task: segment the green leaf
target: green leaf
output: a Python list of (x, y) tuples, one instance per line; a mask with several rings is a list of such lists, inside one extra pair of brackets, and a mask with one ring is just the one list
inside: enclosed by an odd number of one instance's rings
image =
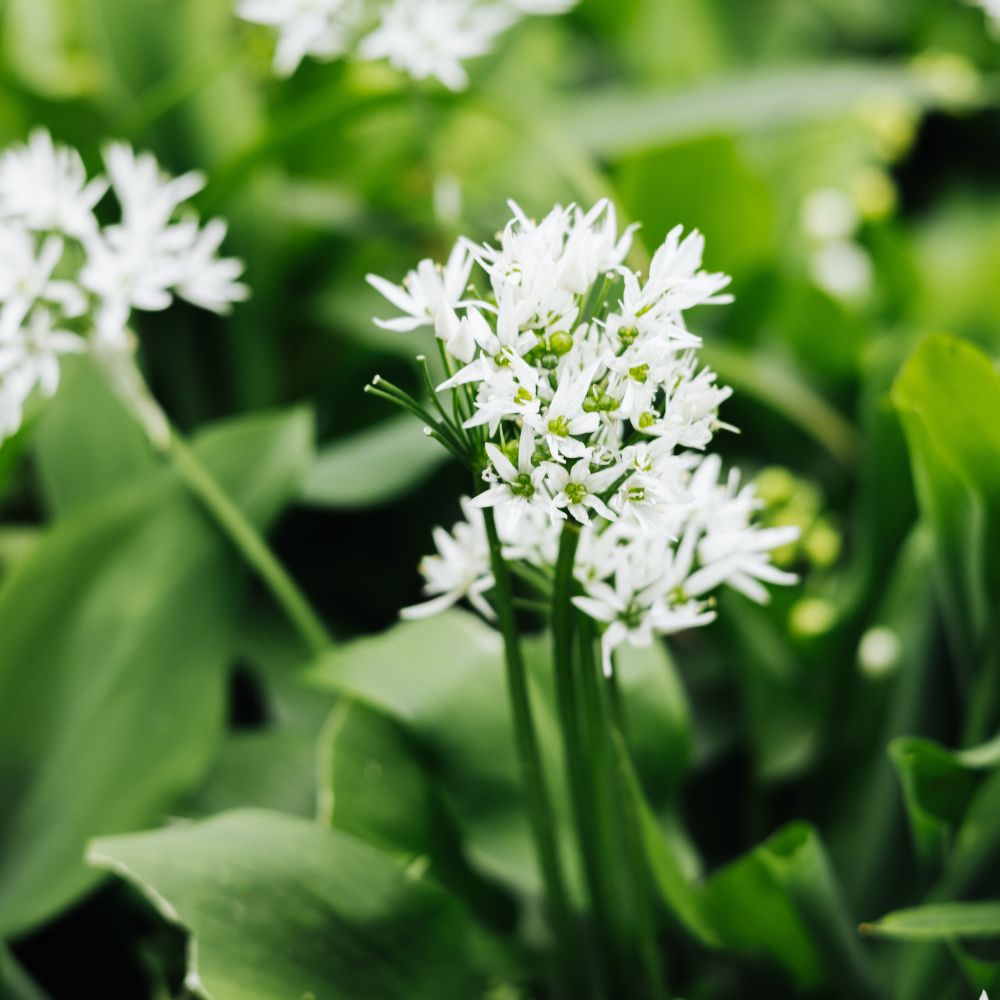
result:
[(591, 152), (606, 156), (618, 156), (692, 138), (721, 134), (759, 133), (806, 123), (838, 118), (855, 112), (859, 102), (882, 98), (912, 105), (931, 107), (949, 103), (933, 77), (905, 67), (868, 63), (840, 64), (829, 63), (797, 67), (765, 68), (687, 88), (643, 92), (625, 88), (591, 95), (586, 102), (567, 103), (554, 117), (565, 133), (572, 135)]
[(145, 435), (132, 415), (109, 387), (106, 380), (90, 358), (83, 356), (66, 359), (59, 391), (46, 407), (35, 431), (35, 459), (46, 505), (53, 514), (67, 514), (152, 471), (156, 461)]
[(475, 913), (490, 923), (511, 930), (514, 914), (511, 899), (473, 872), (465, 855), (461, 833), (433, 776), (433, 767), (401, 725), (382, 713), (344, 698), (333, 711), (319, 744), (320, 774), (320, 820), (384, 850), (408, 865), (425, 866), (432, 879), (464, 898)]
[(989, 901), (985, 902), (966, 902), (936, 903), (892, 912), (873, 922), (861, 926), (862, 932), (869, 935), (905, 941), (939, 941), (960, 938), (1000, 938), (1000, 902)]
[[(707, 268), (739, 275), (773, 256), (775, 215), (772, 195), (761, 176), (749, 167), (732, 138), (712, 136), (638, 154), (627, 159), (619, 166), (617, 190), (631, 218), (643, 220), (643, 231), (655, 246), (680, 221), (689, 229), (697, 228), (705, 235), (708, 249)], [(661, 183), (664, 177), (670, 177), (670, 184)]]
[(336, 442), (320, 451), (303, 488), (302, 498), (305, 502), (328, 507), (353, 509), (393, 500), (417, 486), (448, 458), (447, 452), (436, 442), (425, 435), (419, 422), (407, 415)]
[(917, 850), (926, 863), (941, 859), (950, 832), (960, 824), (983, 781), (979, 771), (997, 766), (1000, 761), (1000, 740), (958, 752), (953, 752), (929, 740), (911, 737), (904, 737), (892, 741), (889, 747), (890, 758), (895, 766), (902, 786), (911, 830)]
[[(534, 894), (541, 888), (522, 799), (503, 669), (502, 647), (497, 633), (469, 614), (452, 611), (432, 619), (401, 623), (378, 636), (358, 640), (328, 652), (311, 675), (318, 684), (346, 695), (398, 721), (434, 763), (435, 776), (465, 834), (470, 860), (486, 873)], [(558, 734), (551, 700), (542, 694), (535, 669), (531, 671), (534, 709), (547, 760), (558, 756)]]
[(901, 415), (910, 452), (921, 513), (933, 528), (938, 554), (942, 603), (948, 619), (950, 639), (968, 670), (975, 668), (994, 635), (1000, 609), (1000, 424), (995, 417), (1000, 410), (1000, 376), (988, 357), (972, 345), (951, 337), (935, 336), (924, 339), (898, 376), (891, 397)]
[(616, 742), (619, 766), (624, 769), (640, 819), (641, 831), (651, 873), (663, 904), (699, 942), (707, 946), (748, 953), (763, 953), (780, 966), (803, 988), (826, 983), (839, 985), (847, 996), (878, 997), (867, 961), (856, 940), (835, 877), (818, 834), (806, 824), (794, 823), (784, 828), (754, 850), (716, 872), (705, 882), (698, 884), (682, 866), (682, 846), (670, 840), (643, 797), (629, 759)]
[(316, 733), (305, 726), (276, 725), (257, 731), (239, 731), (227, 734), (213, 761), (205, 780), (188, 802), (184, 812), (198, 816), (207, 816), (239, 807), (270, 808), (288, 814), (311, 818), (315, 811), (315, 753)]
[(706, 917), (725, 947), (745, 951), (761, 951), (786, 969), (801, 986), (828, 983), (839, 987), (837, 996), (878, 997), (866, 959), (858, 943), (819, 835), (807, 824), (793, 822), (746, 855), (711, 876), (705, 887), (702, 903)]
[(187, 986), (212, 1000), (287, 1000), (291, 997), (355, 1000), (360, 997), (410, 1000), (471, 997), (481, 990), (473, 928), (461, 906), (435, 885), (410, 873), (373, 847), (346, 834), (304, 820), (264, 811), (239, 811), (199, 823), (179, 825), (156, 832), (105, 838), (92, 843), (87, 855), (91, 863), (125, 876), (168, 918), (191, 931)]
[[(316, 683), (346, 695), (397, 723), (412, 743), (461, 833), (461, 841), (470, 864), (484, 876), (495, 879), (524, 894), (537, 894), (541, 889), (530, 831), (524, 810), (509, 709), (501, 643), (495, 631), (467, 613), (451, 611), (432, 619), (401, 623), (381, 635), (346, 644), (324, 655), (311, 675)], [(413, 810), (428, 824), (433, 814), (414, 800), (420, 786), (411, 772), (416, 758), (401, 751), (393, 733), (352, 731), (364, 721), (348, 716), (349, 727), (333, 741), (332, 799), (334, 819), (408, 852), (435, 855), (424, 836), (407, 829), (394, 789), (407, 785)], [(677, 789), (688, 748), (688, 718), (683, 696), (668, 659), (661, 650), (623, 654), (619, 671), (627, 715), (643, 777), (658, 807), (664, 805)], [(538, 636), (525, 643), (533, 706), (543, 755), (560, 815), (568, 814), (547, 639)], [(350, 736), (361, 747), (367, 739), (388, 761), (376, 782), (358, 782), (349, 764), (337, 770), (338, 742)], [(338, 806), (338, 789), (346, 779), (345, 797)], [(360, 802), (356, 814), (346, 803)]]
[[(202, 774), (220, 737), (224, 713), (224, 672), (232, 647), (235, 603), (244, 573), (232, 546), (166, 469), (60, 521), (6, 577), (0, 590), (0, 700), (6, 709), (0, 739), (0, 929), (5, 935), (30, 928), (76, 898), (96, 880), (96, 873), (81, 864), (83, 845), (90, 836), (137, 828), (159, 818)], [(300, 412), (251, 418), (211, 429), (195, 445), (202, 459), (259, 524), (267, 524), (297, 490), (306, 466), (309, 420)]]

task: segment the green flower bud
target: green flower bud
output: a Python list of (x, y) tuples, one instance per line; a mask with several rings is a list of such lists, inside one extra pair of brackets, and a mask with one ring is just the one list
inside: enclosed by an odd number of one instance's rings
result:
[(558, 331), (549, 336), (549, 345), (551, 349), (556, 355), (561, 356), (569, 353), (573, 346), (573, 338), (567, 331)]

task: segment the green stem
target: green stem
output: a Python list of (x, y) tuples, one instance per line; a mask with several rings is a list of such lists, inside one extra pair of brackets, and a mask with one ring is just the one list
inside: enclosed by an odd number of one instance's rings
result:
[[(577, 979), (572, 916), (559, 856), (555, 817), (543, 769), (529, 697), (526, 669), (521, 649), (514, 609), (512, 587), (492, 509), (486, 508), (484, 515), (494, 581), (494, 604), (505, 649), (509, 695), (512, 709), (517, 749), (528, 810), (554, 931), (568, 980)], [(575, 998), (582, 994), (571, 988), (570, 995)]]
[(641, 822), (634, 792), (629, 781), (630, 761), (620, 694), (616, 675), (613, 671), (611, 677), (607, 678), (607, 689), (612, 742), (617, 760), (614, 770), (617, 797), (625, 843), (624, 855), (633, 897), (640, 966), (645, 985), (641, 996), (650, 1000), (665, 1000), (662, 963), (657, 945), (652, 900), (648, 889), (652, 881), (642, 837)]
[(552, 620), (555, 681), (564, 751), (581, 859), (601, 945), (593, 952), (601, 977), (612, 991), (615, 983), (609, 981), (605, 961), (614, 951), (609, 915), (608, 899), (601, 867), (601, 853), (596, 824), (600, 819), (594, 795), (594, 762), (590, 757), (582, 726), (585, 709), (577, 683), (574, 662), (574, 638), (576, 614), (571, 601), (575, 585), (574, 576), (575, 559), (580, 537), (580, 528), (575, 522), (566, 521), (561, 534), (552, 600)]
[(166, 450), (177, 473), (191, 491), (202, 503), (247, 562), (257, 573), (313, 653), (321, 653), (332, 644), (332, 638), (304, 595), (271, 551), (257, 530), (240, 509), (229, 497), (194, 452), (179, 435), (172, 431)]

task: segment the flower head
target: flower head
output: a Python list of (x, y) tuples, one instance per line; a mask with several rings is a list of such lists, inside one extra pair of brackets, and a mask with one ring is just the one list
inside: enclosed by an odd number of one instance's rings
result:
[[(132, 310), (163, 310), (178, 297), (220, 313), (248, 295), (240, 281), (242, 263), (217, 256), (227, 229), (219, 219), (202, 226), (185, 202), (205, 184), (198, 173), (171, 179), (149, 153), (138, 154), (125, 144), (110, 145), (103, 154), (108, 176), (89, 179), (78, 152), (55, 144), (48, 132), (34, 131), (26, 144), (14, 146), (0, 154), (0, 439), (18, 430), (25, 404), (34, 391), (51, 396), (59, 382), (59, 357), (94, 347), (129, 351), (134, 343), (128, 331)], [(118, 207), (118, 219), (102, 227), (93, 210), (111, 192)]]
[(468, 85), (467, 61), (490, 52), (497, 37), (523, 16), (564, 13), (578, 0), (238, 0), (236, 11), (244, 20), (273, 28), (279, 33), (273, 68), (281, 76), (291, 75), (307, 55), (326, 61), (352, 52), (366, 60), (383, 60), (415, 79), (435, 78), (450, 89), (461, 90)]
[[(795, 528), (760, 528), (752, 521), (758, 504), (751, 486), (740, 486), (736, 472), (723, 476), (721, 459), (707, 451), (717, 431), (728, 428), (718, 415), (730, 392), (698, 358), (699, 338), (688, 330), (685, 313), (696, 306), (724, 304), (729, 277), (702, 269), (704, 239), (675, 227), (656, 252), (645, 280), (625, 264), (634, 228), (619, 232), (613, 207), (603, 201), (590, 210), (558, 206), (537, 222), (517, 207), (495, 243), (474, 246), (461, 239), (444, 269), (425, 261), (398, 286), (377, 277), (368, 279), (404, 315), (378, 323), (400, 330), (432, 325), (443, 345), (449, 376), (436, 391), (453, 393), (456, 417), (435, 430), (472, 469), (482, 471), (486, 488), (471, 500), (470, 510), (493, 509), (505, 557), (551, 574), (562, 530), (581, 531), (574, 572), (580, 589), (574, 604), (600, 626), (605, 670), (619, 644), (648, 645), (654, 637), (709, 623), (714, 616), (710, 591), (728, 585), (756, 601), (767, 600), (766, 584), (791, 584), (795, 577), (772, 566), (768, 555), (792, 539)], [(488, 592), (485, 554), (473, 545), (478, 561), (474, 572), (453, 553), (444, 578), (438, 561), (424, 568), (428, 588), (441, 606), (465, 595), (480, 609)], [(436, 537), (440, 553), (451, 547), (458, 534)]]

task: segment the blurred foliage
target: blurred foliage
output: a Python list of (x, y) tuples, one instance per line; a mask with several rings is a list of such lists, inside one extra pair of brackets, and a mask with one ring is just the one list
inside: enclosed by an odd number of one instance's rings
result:
[[(736, 305), (698, 317), (707, 359), (737, 391), (726, 407), (726, 454), (758, 479), (771, 523), (800, 523), (804, 539), (782, 556), (804, 579), (763, 610), (727, 594), (716, 625), (628, 664), (623, 689), (638, 769), (631, 777), (660, 896), (663, 951), (674, 993), (695, 1000), (767, 996), (965, 998), (1000, 982), (1000, 777), (994, 736), (1000, 726), (1000, 330), (998, 138), (1000, 51), (979, 10), (951, 0), (585, 0), (566, 18), (530, 18), (473, 67), (473, 88), (459, 96), (404, 81), (380, 64), (307, 64), (288, 82), (271, 78), (267, 35), (233, 19), (230, 0), (1, 0), (0, 5), (0, 144), (42, 123), (95, 164), (106, 137), (153, 149), (169, 169), (207, 172), (200, 208), (231, 221), (228, 250), (245, 258), (253, 299), (224, 321), (184, 307), (143, 318), (143, 363), (156, 394), (233, 497), (270, 537), (342, 643), (313, 665), (202, 511), (155, 459), (90, 370), (68, 370), (62, 394), (0, 451), (0, 928), (0, 995), (29, 998), (184, 996), (181, 924), (194, 937), (198, 975), (186, 987), (218, 998), (532, 996), (541, 941), (536, 882), (516, 780), (496, 636), (467, 614), (396, 626), (397, 609), (417, 600), (417, 566), (433, 524), (453, 521), (463, 479), (418, 432), (360, 391), (376, 370), (417, 391), (412, 356), (433, 344), (371, 326), (380, 305), (363, 278), (370, 271), (397, 278), (421, 256), (439, 256), (459, 232), (484, 240), (507, 218), (507, 197), (540, 214), (554, 202), (612, 197), (653, 246), (678, 221), (706, 232), (709, 268), (732, 271)], [(530, 666), (549, 759), (559, 759), (542, 635)], [(170, 815), (197, 821), (144, 836)], [(95, 888), (106, 868), (130, 883)]]

